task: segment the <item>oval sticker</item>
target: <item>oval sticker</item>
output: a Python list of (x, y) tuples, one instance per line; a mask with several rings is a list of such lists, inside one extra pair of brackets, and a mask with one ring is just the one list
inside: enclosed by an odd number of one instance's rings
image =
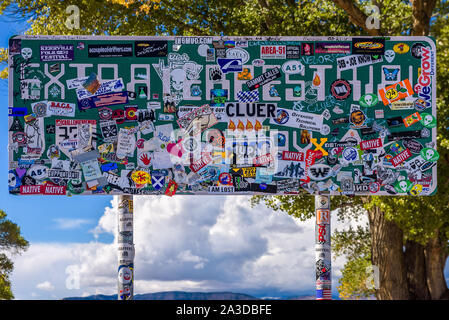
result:
[(249, 54), (246, 50), (239, 48), (231, 48), (226, 51), (226, 58), (233, 59), (241, 59), (243, 64), (247, 63), (249, 60)]
[(395, 53), (402, 54), (407, 53), (409, 50), (409, 46), (407, 44), (403, 43), (399, 43), (395, 45), (394, 45), (393, 49)]
[(285, 62), (282, 66), (282, 71), (287, 74), (297, 74), (299, 73), (304, 74), (304, 66), (300, 61), (296, 60), (292, 60)]

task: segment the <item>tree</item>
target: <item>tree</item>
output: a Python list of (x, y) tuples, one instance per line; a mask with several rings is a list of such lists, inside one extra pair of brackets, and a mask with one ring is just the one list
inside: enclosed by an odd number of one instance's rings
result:
[[(438, 164), (439, 188), (437, 196), (417, 198), (356, 197), (352, 198), (332, 197), (333, 208), (339, 208), (338, 219), (354, 219), (364, 214), (368, 215), (369, 225), (363, 230), (350, 230), (334, 236), (334, 253), (347, 255), (348, 261), (344, 269), (340, 287), (343, 297), (360, 296), (373, 293), (364, 287), (364, 270), (356, 266), (373, 264), (380, 268), (380, 288), (375, 292), (378, 299), (443, 299), (448, 292), (443, 272), (448, 252), (449, 227), (448, 200), (448, 171), (443, 169), (449, 164), (448, 114), (449, 90), (443, 86), (448, 82), (449, 57), (445, 54), (449, 46), (448, 1), (424, 0), (403, 1), (399, 0), (369, 1), (353, 0), (318, 1), (314, 0), (196, 0), (160, 0), (146, 1), (142, 0), (70, 1), (80, 9), (80, 29), (69, 29), (65, 23), (68, 15), (59, 0), (6, 0), (0, 6), (0, 12), (29, 19), (31, 25), (27, 33), (35, 34), (182, 35), (298, 35), (308, 36), (333, 35), (425, 35), (430, 34), (437, 38), (438, 92), (438, 149), (441, 157)], [(313, 216), (313, 198), (309, 196), (283, 197), (255, 197), (253, 202), (261, 201), (274, 208), (305, 220)], [(380, 29), (369, 29), (366, 24), (371, 4), (377, 5), (380, 11)], [(347, 240), (351, 232), (357, 232), (360, 238), (352, 248)], [(0, 50), (0, 61), (7, 56)], [(3, 77), (8, 75), (4, 70)]]
[[(7, 215), (4, 211), (0, 210), (0, 249), (4, 252), (8, 252), (13, 255), (18, 254), (28, 249), (29, 242), (22, 237), (19, 226), (11, 221), (6, 219)], [(14, 296), (11, 290), (11, 284), (9, 277), (13, 269), (13, 263), (6, 253), (0, 253), (0, 299), (13, 299)]]

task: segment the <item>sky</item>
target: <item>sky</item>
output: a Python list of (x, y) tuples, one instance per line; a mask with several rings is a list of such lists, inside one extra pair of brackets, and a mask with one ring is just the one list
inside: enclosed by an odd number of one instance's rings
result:
[[(151, 196), (134, 196), (134, 213), (135, 273), (134, 294), (167, 291), (229, 291), (250, 294), (259, 297), (282, 297), (315, 294), (315, 275), (314, 220), (302, 222), (281, 212), (276, 212), (262, 205), (251, 209), (248, 196), (176, 196), (172, 198)], [(6, 109), (8, 102), (6, 81), (0, 81), (0, 103), (5, 109), (4, 117), (0, 119), (0, 143), (1, 154), (0, 161), (0, 208), (8, 214), (8, 218), (19, 225), (23, 235), (30, 243), (29, 249), (21, 255), (13, 257), (12, 289), (16, 299), (55, 299), (96, 294), (115, 294), (117, 290), (117, 199), (110, 196), (83, 196), (75, 197), (41, 196), (9, 196), (7, 185), (7, 122)], [(6, 17), (0, 15), (0, 47), (6, 47), (10, 36), (23, 33), (27, 27), (26, 22), (13, 22)], [(343, 257), (333, 261), (333, 296), (338, 295), (336, 289), (344, 262)], [(331, 224), (333, 232), (350, 226), (335, 221)], [(358, 224), (365, 224), (367, 219), (362, 219)]]

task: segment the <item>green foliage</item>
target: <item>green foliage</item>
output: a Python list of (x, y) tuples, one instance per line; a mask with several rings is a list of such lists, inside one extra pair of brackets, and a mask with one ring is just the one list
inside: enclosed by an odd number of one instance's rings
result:
[[(28, 241), (23, 238), (20, 231), (20, 227), (11, 221), (6, 219), (7, 215), (4, 211), (0, 210), (0, 250), (6, 252), (13, 254), (19, 254), (27, 249), (29, 245)], [(9, 257), (4, 253), (0, 253), (0, 299), (13, 299), (14, 297), (11, 288), (11, 283), (9, 279), (9, 276), (13, 269), (13, 263)]]

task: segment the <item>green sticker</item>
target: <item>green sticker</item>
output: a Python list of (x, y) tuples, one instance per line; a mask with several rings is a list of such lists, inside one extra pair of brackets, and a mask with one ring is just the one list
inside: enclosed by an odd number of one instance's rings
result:
[(395, 186), (394, 187), (396, 191), (396, 192), (401, 193), (406, 193), (410, 191), (413, 186), (412, 182), (411, 182), (407, 180), (403, 180), (398, 182), (397, 182)]
[(359, 103), (361, 106), (366, 108), (376, 106), (379, 100), (376, 94), (365, 94), (360, 98)]
[(439, 154), (435, 149), (431, 148), (423, 148), (420, 153), (422, 158), (427, 161), (436, 162), (439, 158)]
[(422, 119), (420, 121), (424, 126), (428, 128), (432, 128), (436, 127), (437, 124), (436, 119), (434, 116), (428, 113), (421, 113), (421, 117)]

